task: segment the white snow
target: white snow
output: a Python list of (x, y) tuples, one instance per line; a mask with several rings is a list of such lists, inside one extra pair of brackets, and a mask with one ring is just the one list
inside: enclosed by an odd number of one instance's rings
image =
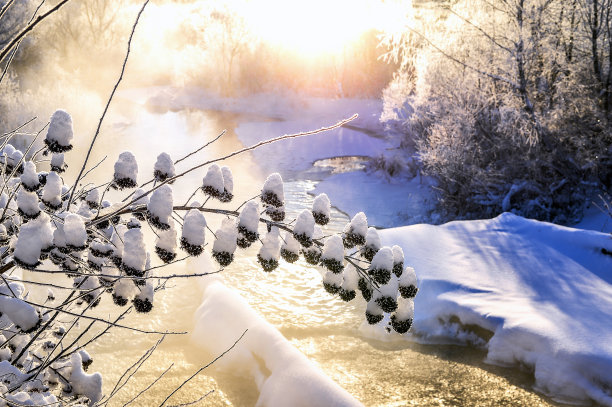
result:
[(342, 263), (344, 260), (344, 247), (342, 239), (339, 235), (333, 235), (326, 239), (324, 244), (321, 259), (329, 259), (338, 261)]
[(65, 162), (64, 161), (64, 153), (53, 153), (51, 159), (50, 164), (52, 168), (57, 168), (60, 170), (64, 169)]
[(19, 209), (27, 215), (34, 216), (40, 212), (38, 195), (34, 192), (29, 192), (22, 188), (17, 195), (17, 205)]
[(378, 269), (387, 270), (391, 271), (393, 267), (393, 251), (388, 247), (383, 247), (377, 252), (372, 261), (370, 265), (370, 269)]
[[(612, 303), (612, 257), (602, 253), (601, 249), (612, 250), (612, 240), (608, 234), (569, 228), (526, 219), (507, 213), (490, 220), (452, 222), (442, 226), (416, 225), (382, 231), (383, 243), (396, 243), (402, 247), (408, 263), (417, 271), (420, 289), (415, 299), (415, 320), (411, 335), (421, 341), (458, 341), (469, 325), (478, 325), (493, 334), (487, 345), (487, 362), (505, 365), (524, 365), (533, 368), (537, 389), (565, 402), (586, 402), (593, 400), (603, 405), (612, 406), (612, 395), (606, 390), (612, 387)], [(450, 320), (457, 317), (461, 325)]]
[(141, 196), (147, 191), (143, 191), (145, 190), (138, 188), (140, 189), (136, 189), (132, 196), (134, 199), (139, 198), (131, 205), (133, 206), (144, 205), (148, 205), (149, 201), (149, 195), (147, 195)]
[(158, 155), (158, 156), (154, 166), (154, 171), (157, 171), (163, 175), (168, 178), (172, 177), (176, 175), (174, 164), (169, 154), (164, 152)]
[(50, 204), (55, 207), (59, 206), (61, 203), (61, 197), (62, 187), (63, 183), (61, 178), (56, 172), (52, 171), (47, 174), (46, 183), (43, 189), (42, 200)]
[[(365, 245), (376, 250), (380, 249), (381, 245), (381, 243), (379, 235), (377, 229), (373, 227), (369, 227), (366, 234), (366, 241)], [(393, 251), (394, 255), (395, 257), (395, 251), (394, 253)]]
[(36, 167), (34, 163), (30, 161), (27, 161), (24, 166), (24, 170), (22, 175), (20, 177), (21, 182), (29, 188), (32, 189), (38, 186), (39, 182), (38, 175), (36, 171)]
[(364, 212), (358, 212), (351, 220), (347, 226), (344, 232), (350, 232), (357, 235), (365, 237), (367, 233), (368, 227), (367, 218)]
[(161, 223), (168, 224), (169, 220), (173, 210), (173, 191), (171, 186), (167, 184), (164, 184), (153, 192), (150, 197), (147, 207), (148, 211), (154, 216), (158, 218)]
[(205, 244), (206, 221), (205, 217), (198, 209), (191, 209), (186, 213), (184, 220), (182, 232), (182, 238), (186, 239), (189, 244), (196, 246), (201, 246)]
[(414, 303), (413, 299), (407, 299), (400, 297), (398, 299), (398, 307), (395, 312), (395, 316), (401, 321), (403, 321), (414, 318)]
[(113, 233), (111, 237), (111, 242), (113, 246), (113, 254), (116, 256), (121, 257), (124, 249), (125, 233), (129, 230), (125, 225), (121, 224), (114, 226)]
[(312, 211), (326, 216), (329, 218), (331, 210), (331, 204), (327, 194), (323, 193), (316, 196), (313, 203)]
[(30, 330), (36, 326), (40, 320), (39, 315), (35, 308), (21, 299), (2, 295), (0, 295), (0, 308), (3, 314), (12, 321), (14, 325), (18, 326), (21, 330), (26, 331)]
[(279, 231), (277, 227), (272, 227), (271, 231), (266, 234), (262, 241), (262, 245), (259, 251), (258, 255), (262, 258), (266, 260), (279, 260), (280, 256), (280, 251), (281, 245)]
[(342, 274), (343, 277), (342, 288), (347, 291), (355, 291), (358, 289), (358, 285), (359, 275), (357, 271), (353, 265), (349, 263), (346, 265)]
[(284, 250), (294, 253), (299, 254), (300, 248), (301, 247), (298, 241), (296, 240), (291, 232), (286, 232), (283, 239), (283, 243), (281, 247)]
[(135, 183), (137, 182), (138, 167), (136, 159), (133, 153), (127, 151), (123, 151), (119, 156), (117, 160), (114, 165), (114, 177), (116, 180), (121, 179), (128, 179)]
[(399, 264), (404, 262), (404, 255), (403, 251), (401, 247), (397, 245), (393, 245), (392, 247), (393, 257), (394, 264)]
[(312, 238), (314, 231), (315, 223), (314, 218), (311, 212), (305, 209), (300, 212), (293, 228), (294, 235), (300, 235), (304, 234), (307, 238)]
[(14, 255), (17, 259), (26, 264), (31, 266), (36, 265), (41, 254), (41, 250), (50, 247), (54, 235), (51, 228), (49, 215), (41, 213), (38, 218), (21, 225), (17, 241), (15, 247)]
[(169, 252), (173, 254), (176, 250), (177, 244), (177, 232), (174, 223), (173, 219), (170, 224), (170, 228), (164, 231), (160, 231), (156, 239), (156, 246)]
[(66, 244), (76, 248), (81, 248), (86, 246), (87, 236), (85, 225), (83, 219), (80, 215), (69, 213), (64, 219), (64, 231)]
[(265, 198), (266, 194), (271, 194), (277, 198), (281, 205), (273, 205), (276, 206), (281, 206), (284, 202), (284, 192), (283, 181), (281, 175), (277, 173), (271, 173), (267, 178), (264, 183), (262, 190), (262, 198)]
[(341, 288), (343, 283), (343, 277), (342, 273), (334, 273), (330, 271), (328, 271), (324, 274), (323, 279), (323, 283), (331, 285), (337, 288)]
[(233, 194), (233, 176), (230, 168), (226, 166), (222, 166), (221, 169), (223, 180), (223, 184), (224, 188), (227, 193)]
[(90, 407), (102, 399), (102, 377), (100, 373), (88, 374), (83, 370), (82, 363), (82, 357), (79, 352), (75, 352), (71, 355), (70, 362), (71, 360), (70, 380), (74, 393), (87, 396), (90, 400)]
[(391, 276), (391, 278), (388, 283), (383, 285), (379, 287), (379, 290), (382, 296), (389, 297), (394, 298), (392, 299), (397, 299), (398, 295), (398, 280), (395, 276)]
[(224, 189), (224, 180), (222, 172), (220, 168), (217, 164), (212, 164), (207, 170), (207, 172), (202, 182), (202, 188), (210, 187), (215, 193), (219, 194), (223, 193)]
[(415, 271), (413, 267), (407, 266), (403, 272), (399, 279), (399, 283), (401, 286), (408, 287), (411, 285), (417, 286), (417, 277)]
[(137, 228), (127, 230), (124, 235), (124, 241), (122, 257), (123, 264), (137, 271), (144, 271), (147, 257), (146, 247), (144, 241), (144, 237), (141, 229)]
[(231, 254), (235, 252), (237, 245), (236, 238), (237, 240), (237, 231), (236, 224), (234, 220), (230, 218), (223, 219), (221, 227), (215, 233), (216, 237), (215, 241), (213, 245), (213, 251), (218, 253), (225, 252)]
[[(265, 407), (356, 406), (362, 405), (343, 389), (327, 377), (302, 354), (297, 350), (272, 326), (252, 310), (243, 298), (234, 291), (224, 286), (219, 280), (211, 278), (201, 280), (204, 285), (203, 301), (196, 314), (196, 325), (191, 339), (208, 354), (217, 355), (224, 351), (248, 329), (244, 336), (235, 347), (215, 363), (215, 368), (231, 372), (254, 380), (260, 392), (255, 406)], [(204, 270), (210, 266), (204, 265)]]
[(240, 213), (238, 223), (240, 227), (243, 227), (252, 232), (257, 232), (259, 223), (259, 202), (252, 200), (246, 203)]
[(69, 146), (73, 136), (73, 128), (71, 116), (65, 110), (56, 110), (51, 116), (46, 138), (50, 141), (54, 141), (61, 146), (65, 147)]
[(87, 193), (86, 197), (86, 201), (93, 204), (98, 205), (100, 200), (100, 193), (98, 189), (97, 188), (93, 188)]

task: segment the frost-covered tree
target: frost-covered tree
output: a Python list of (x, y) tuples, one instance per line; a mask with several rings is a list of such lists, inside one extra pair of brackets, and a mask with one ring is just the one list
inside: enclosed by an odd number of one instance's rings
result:
[[(504, 1), (463, 0), (429, 13), (427, 22), (417, 18), (402, 32), (389, 35), (384, 42), (393, 52), (389, 55), (403, 61), (396, 81), (386, 92), (385, 101), (397, 130), (404, 134), (408, 145), (413, 140), (424, 169), (437, 178), (442, 207), (449, 217), (473, 217), (492, 216), (503, 211), (515, 211), (525, 216), (565, 223), (579, 219), (585, 204), (595, 189), (611, 187), (610, 169), (612, 136), (606, 79), (609, 72), (609, 27), (610, 3), (605, 1), (518, 0)], [(433, 25), (431, 14), (438, 20)]]

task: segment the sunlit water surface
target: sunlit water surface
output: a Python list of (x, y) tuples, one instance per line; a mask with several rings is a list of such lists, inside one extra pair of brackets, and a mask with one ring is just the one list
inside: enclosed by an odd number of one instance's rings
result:
[[(483, 364), (484, 351), (454, 346), (427, 346), (405, 341), (386, 343), (364, 339), (358, 329), (363, 319), (364, 305), (356, 302), (347, 304), (327, 294), (323, 289), (319, 272), (301, 260), (294, 265), (281, 264), (273, 273), (263, 273), (256, 262), (257, 247), (251, 247), (222, 273), (227, 285), (239, 291), (254, 309), (280, 330), (285, 337), (328, 375), (367, 406), (546, 406), (555, 404), (530, 391), (532, 380), (530, 374)], [(199, 147), (227, 128), (227, 134), (214, 144), (177, 168), (179, 172), (203, 160), (226, 154), (242, 146), (233, 130), (240, 118), (201, 111), (151, 112), (136, 104), (124, 101), (115, 107), (115, 121), (107, 124), (93, 154), (91, 164), (109, 155), (95, 175), (85, 181), (102, 182), (112, 174), (112, 164), (120, 152), (127, 150), (136, 152), (142, 180), (149, 179), (145, 172), (151, 169), (158, 153), (165, 151), (178, 158)], [(142, 367), (112, 399), (111, 405), (123, 405), (156, 380), (172, 365), (170, 371), (130, 405), (157, 405), (202, 366), (210, 362), (187, 335), (169, 335)], [(189, 332), (193, 327), (193, 316), (202, 299), (201, 287), (192, 280), (172, 280), (167, 290), (156, 293), (154, 310), (146, 315), (130, 314), (123, 322), (132, 326), (160, 331)], [(213, 366), (196, 376), (171, 398), (170, 405), (191, 402), (213, 391), (195, 405), (204, 406), (250, 406), (255, 404), (258, 394), (253, 381), (234, 372), (218, 372)], [(111, 393), (117, 381), (160, 337), (115, 328), (106, 338), (89, 347), (94, 359), (91, 369), (103, 373), (105, 395)], [(233, 170), (237, 203), (257, 195), (265, 177), (249, 153), (225, 161)], [(287, 180), (285, 187), (288, 217), (311, 205), (313, 199), (305, 191), (314, 184), (309, 179)], [(204, 168), (186, 177), (174, 186), (176, 203), (182, 203), (198, 186), (204, 173)], [(316, 179), (326, 172), (343, 170), (331, 160), (318, 163), (310, 173)], [(192, 269), (188, 260), (168, 267), (160, 272), (181, 274), (203, 271)], [(339, 231), (348, 219), (344, 214), (335, 210), (328, 231)], [(117, 315), (117, 309), (107, 297), (99, 307), (101, 315)], [(71, 157), (82, 157), (85, 146), (78, 147)], [(348, 160), (345, 164), (359, 168), (360, 160)], [(213, 230), (219, 220), (206, 217)], [(224, 207), (234, 210), (238, 204), (232, 203)]]

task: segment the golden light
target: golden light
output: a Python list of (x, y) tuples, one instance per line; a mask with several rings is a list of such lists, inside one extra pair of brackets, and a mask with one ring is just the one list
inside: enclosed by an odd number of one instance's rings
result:
[(397, 12), (398, 5), (409, 1), (353, 0), (254, 0), (243, 3), (237, 10), (245, 17), (253, 33), (269, 44), (289, 50), (303, 56), (311, 56), (331, 53), (342, 52), (343, 48), (358, 40), (363, 33), (372, 29), (383, 29), (387, 25), (394, 24), (403, 14)]

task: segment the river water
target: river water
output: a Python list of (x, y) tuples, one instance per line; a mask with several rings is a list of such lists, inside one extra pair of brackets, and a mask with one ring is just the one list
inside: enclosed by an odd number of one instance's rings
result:
[[(283, 262), (273, 273), (261, 272), (255, 258), (258, 249), (252, 246), (222, 273), (226, 284), (240, 292), (252, 307), (279, 330), (287, 339), (334, 380), (367, 406), (547, 406), (556, 404), (531, 391), (532, 373), (483, 364), (486, 351), (450, 345), (423, 345), (408, 341), (383, 342), (365, 339), (358, 329), (363, 319), (364, 305), (356, 302), (346, 304), (328, 295), (323, 289), (319, 272), (302, 261), (290, 266)], [(152, 168), (158, 152), (165, 151), (177, 158), (202, 145), (226, 128), (228, 133), (216, 143), (194, 157), (192, 163), (231, 152), (243, 146), (234, 131), (240, 117), (196, 110), (173, 112), (151, 112), (138, 105), (124, 103), (114, 109), (124, 117), (107, 124), (90, 160), (93, 164), (105, 156), (109, 157), (88, 181), (101, 182), (112, 173), (112, 165), (118, 154), (125, 150), (135, 151), (141, 171)], [(128, 383), (112, 400), (111, 405), (123, 405), (162, 374), (172, 364), (172, 369), (131, 405), (158, 405), (170, 392), (211, 359), (187, 335), (169, 335)], [(130, 314), (124, 322), (140, 328), (190, 332), (193, 328), (193, 316), (201, 301), (202, 291), (199, 284), (192, 280), (172, 280), (169, 288), (156, 294), (154, 310), (148, 315)], [(259, 394), (252, 379), (235, 371), (227, 372), (216, 370), (213, 366), (196, 376), (171, 399), (170, 404), (186, 403), (214, 391), (195, 405), (208, 406), (253, 406)], [(106, 395), (111, 392), (116, 381), (160, 337), (116, 329), (88, 349), (95, 359), (91, 370), (103, 373)], [(224, 162), (233, 169), (237, 203), (257, 195), (265, 177), (251, 155), (247, 153)], [(285, 183), (288, 218), (311, 204), (312, 198), (305, 192), (314, 182), (309, 179), (293, 179)], [(200, 183), (204, 170), (187, 176), (175, 186), (175, 202), (183, 202)], [(162, 273), (180, 273), (198, 272), (189, 260), (165, 268)], [(330, 228), (338, 232), (346, 223), (347, 216), (335, 210)], [(107, 297), (99, 307), (101, 314), (116, 314), (117, 309)], [(207, 218), (213, 230), (220, 220)], [(229, 204), (224, 208), (235, 209), (238, 204)]]

